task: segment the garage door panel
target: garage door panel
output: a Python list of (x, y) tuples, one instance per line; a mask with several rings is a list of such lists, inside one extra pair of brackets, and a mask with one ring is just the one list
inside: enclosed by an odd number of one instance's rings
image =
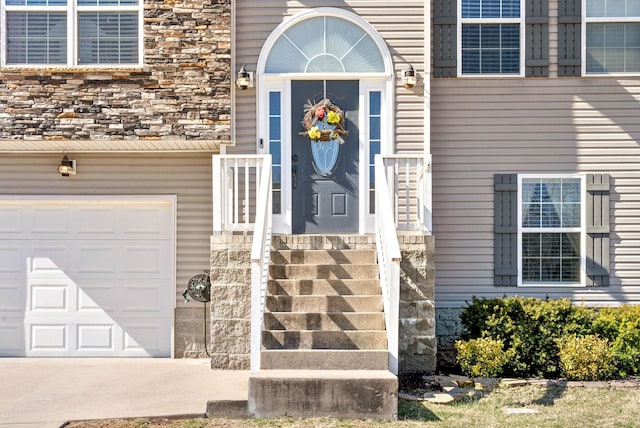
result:
[(48, 353), (64, 355), (69, 354), (69, 325), (58, 320), (48, 322), (42, 322), (32, 323), (29, 327), (29, 351), (36, 353)]
[(24, 274), (26, 266), (22, 261), (23, 260), (21, 248), (18, 243), (9, 242), (5, 241), (0, 247), (0, 275), (5, 274)]
[(0, 200), (0, 338), (0, 356), (141, 356), (170, 356), (175, 296), (175, 213), (173, 204), (167, 200), (107, 200), (102, 201), (84, 200)]
[(69, 314), (75, 311), (75, 307), (71, 304), (71, 300), (70, 296), (71, 292), (69, 284), (57, 283), (53, 282), (45, 284), (31, 284), (30, 288), (29, 311), (35, 314), (65, 313)]
[(69, 267), (69, 251), (66, 246), (58, 245), (40, 245), (36, 242), (28, 241), (26, 243), (30, 257), (28, 257), (28, 267), (30, 275), (46, 275), (48, 276), (58, 274), (63, 276)]
[(17, 313), (24, 313), (26, 302), (26, 298), (23, 285), (24, 280), (20, 278), (4, 277), (0, 277), (0, 319), (4, 319), (3, 314), (6, 316), (10, 316)]
[(168, 222), (169, 218), (163, 215), (157, 208), (139, 206), (125, 209), (120, 213), (122, 218), (119, 224), (121, 227), (121, 233), (125, 236), (131, 237), (136, 236), (140, 238), (162, 237), (166, 236), (165, 231), (171, 229), (172, 225)]
[(25, 355), (25, 347), (24, 345), (25, 341), (24, 320), (21, 318), (17, 319), (4, 317), (0, 326), (0, 350), (2, 351), (2, 355), (9, 356), (21, 356)]
[(22, 211), (19, 207), (11, 206), (6, 207), (4, 206), (0, 206), (0, 218), (2, 218), (2, 222), (0, 222), (0, 234), (8, 234), (17, 235), (21, 234), (23, 229), (22, 220)]
[(166, 320), (159, 319), (154, 323), (147, 320), (143, 322), (132, 320), (128, 320), (123, 325), (124, 329), (123, 334), (123, 352), (128, 355), (137, 356), (146, 355), (156, 357), (166, 357), (170, 356), (169, 349), (170, 342), (160, 333), (163, 325), (166, 325)]
[(113, 284), (89, 284), (83, 281), (83, 285), (78, 289), (77, 308), (79, 314), (87, 313), (88, 314), (93, 314), (97, 312), (103, 312), (108, 314), (112, 314), (116, 311), (117, 303), (121, 298), (121, 293), (115, 292)]
[(77, 326), (77, 346), (76, 351), (81, 352), (96, 353), (94, 352), (107, 353), (112, 353), (116, 352), (115, 340), (116, 334), (116, 326), (112, 324), (79, 323)]

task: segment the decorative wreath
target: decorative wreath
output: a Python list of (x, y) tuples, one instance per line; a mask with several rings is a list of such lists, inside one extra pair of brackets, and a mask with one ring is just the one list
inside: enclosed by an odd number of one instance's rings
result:
[(329, 98), (314, 104), (309, 100), (305, 106), (305, 114), (301, 125), (307, 130), (298, 134), (309, 137), (312, 141), (331, 141), (335, 139), (341, 144), (345, 143), (343, 136), (348, 136), (348, 132), (344, 128), (344, 112), (336, 105), (331, 103)]

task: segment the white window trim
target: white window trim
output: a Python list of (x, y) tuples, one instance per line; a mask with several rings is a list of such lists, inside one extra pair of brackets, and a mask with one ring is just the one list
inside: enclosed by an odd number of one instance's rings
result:
[[(462, 0), (457, 0), (457, 26), (456, 30), (457, 46), (457, 76), (463, 78), (491, 78), (524, 77), (525, 75), (525, 0), (520, 0), (520, 18), (462, 18)], [(519, 24), (520, 32), (520, 41), (519, 54), (520, 68), (519, 73), (507, 74), (463, 74), (462, 69), (462, 28), (463, 24)]]
[(587, 48), (586, 44), (587, 30), (587, 25), (591, 23), (636, 23), (640, 24), (640, 16), (636, 17), (587, 17), (587, 0), (582, 0), (581, 17), (581, 40), (583, 41), (581, 44), (581, 72), (582, 76), (635, 76), (640, 75), (640, 70), (631, 72), (598, 73), (588, 72), (587, 69)]
[[(586, 176), (582, 174), (518, 174), (517, 179), (517, 215), (518, 219), (517, 226), (517, 264), (518, 270), (517, 287), (550, 287), (554, 288), (565, 287), (586, 287), (586, 281), (586, 205), (587, 201), (586, 180)], [(527, 228), (526, 232), (531, 232), (540, 231), (561, 233), (562, 232), (580, 232), (580, 279), (579, 283), (558, 282), (528, 283), (523, 283), (522, 274), (522, 237), (524, 230), (522, 223), (522, 183), (523, 179), (543, 179), (546, 178), (580, 178), (581, 192), (580, 228)]]
[[(115, 5), (101, 6), (77, 6), (77, 0), (67, 0), (67, 6), (6, 6), (6, 0), (0, 0), (1, 31), (2, 35), (0, 39), (0, 66), (12, 68), (59, 68), (70, 67), (98, 69), (103, 68), (140, 68), (143, 63), (144, 41), (144, 0), (138, 0), (138, 5), (131, 5), (119, 6)], [(67, 64), (7, 64), (7, 32), (6, 27), (7, 23), (6, 16), (7, 12), (67, 12)], [(77, 38), (78, 26), (78, 14), (83, 12), (137, 12), (138, 16), (138, 62), (122, 64), (118, 63), (104, 64), (78, 64), (78, 42)]]

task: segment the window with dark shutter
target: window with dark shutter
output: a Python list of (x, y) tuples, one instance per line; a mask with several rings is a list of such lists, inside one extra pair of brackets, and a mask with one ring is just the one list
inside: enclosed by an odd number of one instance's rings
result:
[[(581, 180), (574, 175), (547, 176), (540, 178), (524, 174), (520, 188), (517, 174), (495, 174), (494, 179), (494, 286), (517, 286), (519, 275), (524, 285), (549, 285), (576, 284), (580, 282), (581, 258), (585, 260), (586, 286), (608, 286), (610, 282), (609, 243), (610, 227), (609, 208), (610, 180), (608, 174), (589, 174), (583, 179), (586, 190), (586, 201), (580, 197)], [(522, 231), (522, 262), (518, 260), (519, 226)], [(584, 233), (586, 253), (580, 254), (581, 229)], [(579, 227), (580, 212), (586, 213), (584, 228)], [(518, 219), (518, 202), (522, 200), (522, 219)], [(522, 198), (517, 195), (519, 191), (523, 192)], [(520, 265), (523, 272), (518, 271)]]

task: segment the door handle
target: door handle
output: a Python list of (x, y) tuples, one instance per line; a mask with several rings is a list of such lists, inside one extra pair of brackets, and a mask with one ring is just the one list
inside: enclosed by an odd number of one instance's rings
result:
[(295, 190), (297, 187), (297, 169), (296, 165), (293, 165), (292, 168), (292, 186)]

